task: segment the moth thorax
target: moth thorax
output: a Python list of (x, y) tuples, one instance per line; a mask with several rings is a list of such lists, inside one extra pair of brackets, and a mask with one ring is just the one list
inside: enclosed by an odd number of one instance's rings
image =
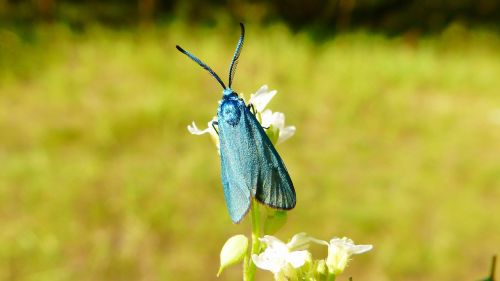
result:
[(234, 100), (226, 100), (222, 102), (221, 107), (221, 112), (220, 121), (226, 122), (230, 125), (235, 126), (239, 123), (241, 115), (241, 111), (238, 107), (238, 102)]

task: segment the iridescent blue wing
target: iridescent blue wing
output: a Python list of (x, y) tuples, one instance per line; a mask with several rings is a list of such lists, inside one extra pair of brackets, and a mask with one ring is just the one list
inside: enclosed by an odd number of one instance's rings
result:
[(256, 144), (257, 149), (254, 156), (258, 165), (259, 170), (257, 177), (257, 181), (252, 190), (252, 195), (260, 202), (270, 207), (278, 209), (289, 210), (294, 208), (296, 204), (296, 194), (290, 177), (283, 161), (260, 124), (252, 113), (244, 106), (246, 114), (244, 123), (250, 124), (249, 126), (252, 130), (251, 134)]
[[(221, 141), (220, 151), (221, 161), (221, 176), (226, 204), (231, 218), (234, 223), (238, 223), (242, 220), (249, 210), (251, 202), (251, 190), (244, 184), (245, 180), (241, 173), (242, 169), (238, 164), (231, 149), (225, 141)], [(221, 130), (219, 124), (219, 137)]]
[(292, 182), (283, 161), (255, 117), (245, 105), (242, 99), (236, 100), (223, 100), (218, 111), (218, 122), (220, 146), (222, 178), (227, 207), (233, 222), (239, 222), (245, 216), (250, 206), (250, 194), (264, 204), (276, 209), (292, 209), (296, 203), (296, 197)]
[(241, 153), (243, 151), (249, 151), (255, 149), (255, 145), (248, 141), (248, 134), (245, 134), (238, 124), (233, 123), (241, 118), (241, 113), (238, 109), (238, 102), (234, 101), (227, 101), (223, 100), (218, 110), (218, 124), (221, 164), (221, 174), (225, 199), (230, 216), (233, 222), (237, 223), (241, 221), (248, 211), (251, 203), (251, 183), (248, 182), (249, 174), (255, 174), (252, 170), (252, 166)]

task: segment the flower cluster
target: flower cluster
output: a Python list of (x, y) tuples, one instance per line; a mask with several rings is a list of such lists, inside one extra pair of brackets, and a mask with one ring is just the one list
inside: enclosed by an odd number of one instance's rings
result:
[[(333, 238), (329, 242), (311, 237), (302, 232), (296, 235), (286, 244), (275, 237), (266, 235), (259, 240), (266, 245), (265, 250), (258, 255), (254, 254), (252, 260), (258, 268), (270, 271), (274, 274), (275, 280), (327, 280), (329, 276), (336, 276), (343, 272), (347, 265), (352, 255), (366, 252), (372, 249), (373, 245), (355, 245), (351, 239), (347, 238)], [(327, 246), (328, 248), (328, 256), (324, 259), (313, 261), (310, 252), (307, 250), (311, 242)]]
[[(269, 90), (267, 85), (263, 85), (257, 92), (251, 95), (247, 104), (252, 104), (256, 112), (257, 119), (261, 124), (271, 141), (275, 145), (281, 143), (293, 136), (296, 130), (295, 126), (285, 126), (285, 115), (280, 112), (273, 112), (269, 109), (266, 109), (266, 106), (277, 93), (277, 90)], [(193, 120), (192, 124), (187, 126), (188, 130), (191, 134), (197, 135), (210, 134), (219, 150), (219, 142), (218, 135), (214, 127), (214, 121), (218, 121), (216, 115), (208, 123), (207, 129), (200, 130)]]
[(302, 238), (294, 239), (298, 236), (296, 235), (287, 245), (274, 236), (266, 235), (262, 238), (258, 239), (266, 245), (266, 250), (259, 255), (253, 254), (252, 259), (256, 266), (262, 269), (270, 271), (274, 273), (276, 279), (298, 280), (301, 273), (298, 269), (303, 267), (306, 262), (311, 262), (312, 258), (310, 253), (301, 245), (297, 243)]

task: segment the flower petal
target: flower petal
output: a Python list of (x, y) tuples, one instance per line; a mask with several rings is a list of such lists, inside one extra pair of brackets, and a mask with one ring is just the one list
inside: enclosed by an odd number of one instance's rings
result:
[(352, 246), (354, 246), (354, 241), (346, 237), (340, 238), (336, 237), (332, 239), (330, 241), (331, 246), (332, 245), (336, 245), (334, 246), (345, 248), (349, 248)]
[(268, 247), (265, 251), (258, 255), (253, 255), (252, 258), (256, 266), (262, 269), (271, 271), (274, 273), (281, 271), (286, 265), (286, 258), (288, 254), (288, 250), (282, 251), (272, 247)]
[(288, 249), (293, 250), (303, 250), (308, 248), (312, 237), (309, 236), (304, 232), (296, 234), (295, 234), (287, 244)]
[(285, 119), (285, 115), (283, 113), (279, 112), (274, 112), (273, 115), (274, 118), (273, 123), (272, 125), (281, 130), (283, 127), (284, 129)]
[(266, 249), (261, 254), (252, 256), (252, 260), (253, 260), (256, 266), (262, 269), (272, 271), (273, 273), (277, 273), (283, 269), (286, 265), (286, 259), (289, 252), (287, 246), (282, 241), (275, 237), (270, 235), (266, 235), (262, 238), (259, 238), (260, 241), (267, 245)]
[(266, 235), (262, 238), (259, 238), (259, 240), (267, 245), (266, 251), (269, 247), (270, 248), (276, 251), (283, 252), (288, 252), (288, 248), (285, 243), (282, 242), (282, 241), (275, 237), (270, 235)]
[(267, 109), (260, 113), (261, 119), (261, 124), (263, 128), (269, 128), (274, 122), (274, 115), (272, 111), (268, 109)]
[(278, 139), (277, 144), (279, 144), (290, 138), (294, 135), (296, 131), (296, 127), (294, 126), (287, 126), (280, 130)]
[(274, 112), (274, 114), (271, 110), (267, 109), (261, 113), (262, 125), (265, 128), (272, 128), (278, 135), (276, 144), (280, 144), (294, 135), (296, 131), (296, 126), (289, 126), (285, 127), (285, 115), (280, 112)]
[(289, 253), (286, 258), (286, 261), (291, 264), (294, 268), (298, 268), (302, 266), (310, 257), (310, 253), (306, 250), (301, 250), (303, 251), (294, 251)]
[(192, 124), (187, 126), (188, 131), (192, 134), (197, 135), (201, 135), (206, 133), (210, 133), (211, 129), (213, 130), (214, 129), (209, 127), (203, 130), (198, 129), (198, 128), (193, 120)]
[(269, 91), (267, 85), (263, 85), (255, 94), (252, 94), (248, 103), (253, 105), (257, 111), (258, 112), (262, 112), (271, 99), (277, 94), (276, 90)]
[(273, 256), (271, 255), (266, 254), (266, 252), (264, 252), (259, 255), (253, 254), (252, 256), (252, 260), (257, 267), (261, 269), (270, 271), (274, 273), (278, 273), (281, 269), (283, 266), (283, 261), (278, 259), (273, 258)]
[(355, 246), (351, 248), (352, 255), (353, 254), (359, 254), (364, 253), (373, 249), (373, 245), (355, 245)]
[(326, 241), (314, 238), (315, 237), (310, 237), (310, 241), (321, 245), (329, 246), (329, 243)]

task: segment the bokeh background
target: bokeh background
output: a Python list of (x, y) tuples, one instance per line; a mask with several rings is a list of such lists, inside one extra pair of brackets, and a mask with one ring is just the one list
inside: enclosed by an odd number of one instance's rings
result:
[[(299, 204), (289, 215), (287, 225), (275, 235), (285, 240), (302, 230), (322, 240), (345, 235), (362, 244), (374, 244), (374, 251), (356, 257), (340, 281), (352, 276), (357, 280), (477, 280), (487, 275), (491, 256), (500, 250), (500, 4), (497, 0), (421, 1), (383, 0), (246, 1), (139, 1), (0, 0), (0, 280), (215, 280), (220, 247), (230, 235), (250, 232), (248, 219), (236, 226), (230, 222), (223, 199), (218, 156), (209, 136), (191, 136), (185, 127), (194, 120), (202, 127), (214, 116), (222, 89), (207, 73), (173, 48), (178, 43), (204, 60), (226, 79), (227, 68), (239, 34), (239, 21), (246, 22), (247, 36), (233, 88), (247, 96), (265, 84), (280, 91), (269, 107), (286, 114), (287, 123), (297, 126), (296, 136), (278, 147), (295, 182)], [(238, 280), (241, 276), (241, 267), (228, 269), (219, 280)], [(262, 271), (257, 279), (270, 281), (271, 275)], [(317, 258), (327, 253), (315, 249)]]

